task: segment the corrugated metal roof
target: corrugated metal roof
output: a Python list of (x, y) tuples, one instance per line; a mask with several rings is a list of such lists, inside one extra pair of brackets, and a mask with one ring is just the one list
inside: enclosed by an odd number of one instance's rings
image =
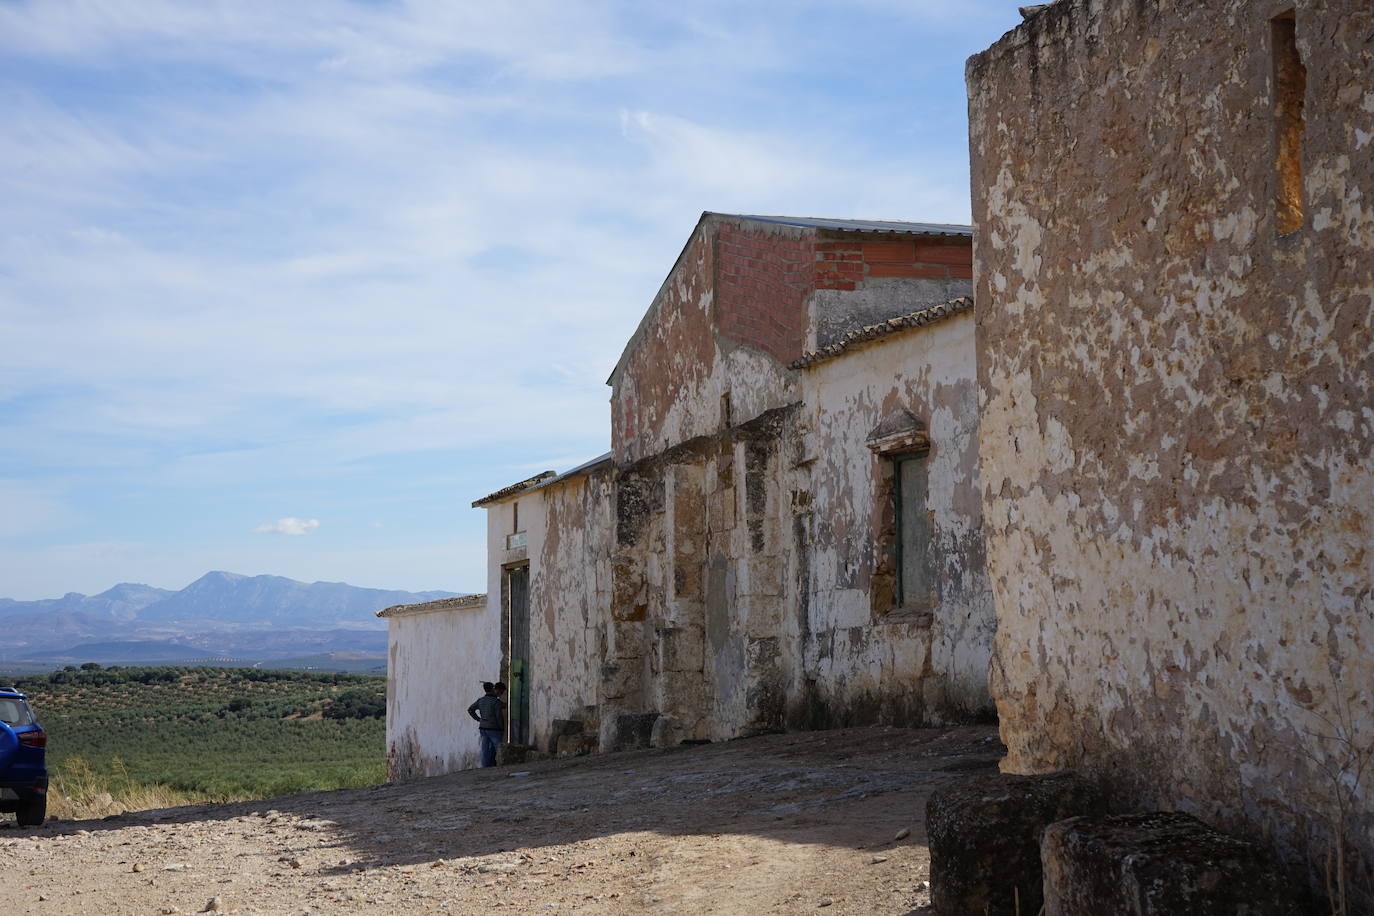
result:
[(806, 228), (827, 229), (845, 231), (906, 233), (911, 234), (971, 236), (973, 231), (970, 225), (881, 220), (871, 220), (741, 214), (716, 213), (711, 215)]

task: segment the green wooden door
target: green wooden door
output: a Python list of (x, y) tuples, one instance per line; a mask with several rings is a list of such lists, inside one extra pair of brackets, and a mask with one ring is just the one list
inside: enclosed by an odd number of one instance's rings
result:
[(529, 567), (523, 566), (510, 569), (508, 573), (508, 588), (510, 615), (508, 659), (509, 663), (508, 680), (509, 684), (508, 705), (509, 725), (506, 738), (510, 743), (529, 744), (529, 711), (530, 689), (529, 664), (530, 627), (529, 610)]

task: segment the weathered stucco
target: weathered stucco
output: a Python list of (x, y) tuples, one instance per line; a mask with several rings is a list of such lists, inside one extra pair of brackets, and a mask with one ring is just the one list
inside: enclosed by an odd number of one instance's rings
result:
[[(995, 623), (991, 594), (984, 570), (977, 450), (977, 409), (972, 311), (964, 311), (931, 325), (889, 335), (803, 371), (805, 432), (802, 456), (791, 487), (808, 497), (798, 511), (808, 527), (809, 573), (805, 671), (814, 678), (816, 695), (807, 699), (824, 709), (849, 710), (902, 698), (911, 708), (890, 718), (905, 721), (950, 721), (989, 714), (987, 669)], [(887, 459), (866, 444), (874, 430), (899, 411), (908, 411), (923, 422), (930, 438), (928, 511), (933, 523), (938, 592), (936, 603), (915, 612), (894, 606), (891, 585), (879, 582), (887, 545), (881, 527), (892, 522), (881, 503), (891, 499)]]
[(553, 748), (551, 729), (554, 720), (580, 721), (586, 734), (597, 734), (600, 724), (598, 690), (610, 592), (611, 482), (613, 467), (608, 463), (589, 472), (560, 480), (538, 490), (538, 521), (530, 526), (531, 572), (531, 741), (536, 747)]
[[(1374, 10), (1367, 2), (1060, 0), (969, 61), (982, 470), (989, 568), (998, 610), (994, 688), (1012, 772), (1079, 766), (1104, 777), (1121, 803), (1183, 807), (1221, 825), (1258, 832), (1294, 859), (1324, 862), (1337, 811), (1351, 854), (1374, 860), (1374, 791), (1355, 774), (1374, 748), (1374, 596), (1374, 407), (1374, 200)], [(1300, 170), (1305, 214), (1297, 231), (1281, 235), (1276, 224), (1278, 119), (1270, 20), (1295, 7), (1296, 45), (1306, 67)]]
[[(991, 616), (978, 532), (971, 318), (957, 315), (950, 330), (902, 325), (898, 341), (865, 345), (801, 372), (790, 367), (808, 341), (836, 339), (860, 321), (881, 321), (918, 310), (944, 289), (966, 290), (972, 261), (968, 235), (829, 231), (709, 214), (700, 221), (612, 375), (613, 464), (593, 477), (539, 484), (490, 503), (490, 590), (497, 595), (505, 567), (527, 561), (531, 570), (532, 739), (551, 748), (554, 719), (579, 719), (605, 750), (646, 739), (645, 717), (657, 716), (653, 740), (720, 739), (782, 728), (882, 722), (912, 724), (978, 715), (987, 708), (986, 672)], [(882, 557), (873, 529), (885, 498), (865, 436), (896, 405), (922, 412), (936, 437), (931, 504), (944, 562), (939, 599), (913, 617), (870, 606), (850, 620), (841, 590), (812, 576), (814, 543), (827, 570), (839, 564), (865, 571)], [(504, 549), (517, 500), (526, 543), (516, 555)], [(810, 452), (833, 448), (820, 472), (823, 491), (812, 492)], [(851, 539), (830, 539), (836, 525), (858, 526)], [(840, 388), (831, 396), (821, 390), (831, 377)]]
[[(722, 739), (791, 727), (942, 722), (982, 716), (989, 706), (986, 683), (991, 616), (979, 531), (970, 299), (913, 314), (946, 289), (965, 290), (971, 270), (971, 238), (960, 226), (877, 231), (824, 230), (707, 213), (699, 223), (612, 375), (612, 454), (561, 476), (540, 473), (475, 502), (487, 511), (489, 605), (467, 678), (511, 680), (511, 570), (529, 571), (529, 743), (550, 752), (580, 729), (577, 750)], [(930, 498), (939, 580), (920, 607), (893, 607), (891, 588), (876, 600), (855, 598), (883, 568), (893, 495), (870, 434), (893, 411), (915, 412), (930, 443)], [(421, 736), (410, 756), (434, 755)], [(804, 356), (806, 342), (836, 344)], [(430, 640), (432, 630), (412, 630), (406, 639)], [(851, 340), (861, 321), (881, 322)]]
[(970, 238), (966, 235), (835, 231), (758, 221), (745, 217), (708, 213), (702, 217), (611, 374), (613, 457), (622, 466), (797, 401), (794, 375), (784, 368), (807, 348), (827, 345), (848, 330), (968, 293), (972, 274)]
[(499, 658), (497, 647), (489, 635), (498, 624), (496, 609), (477, 596), (473, 599), (441, 601), (412, 608), (388, 608), (388, 678), (386, 731), (388, 779), (395, 780), (432, 776), (475, 766), (478, 761), (478, 736), (476, 726), (466, 712), (467, 706), (482, 694), (481, 682), (493, 678)]

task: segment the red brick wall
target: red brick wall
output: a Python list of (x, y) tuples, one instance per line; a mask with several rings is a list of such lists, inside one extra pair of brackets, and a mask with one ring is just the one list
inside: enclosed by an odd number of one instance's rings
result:
[(852, 290), (861, 287), (866, 279), (888, 278), (972, 279), (972, 254), (971, 239), (967, 237), (910, 237), (887, 240), (865, 240), (857, 234), (851, 238), (816, 242), (816, 289)]
[(759, 348), (785, 364), (801, 356), (805, 344), (808, 295), (815, 289), (856, 290), (868, 280), (886, 278), (972, 279), (972, 249), (969, 237), (903, 237), (875, 239), (857, 234), (839, 239), (816, 239), (813, 233), (798, 239), (723, 223), (717, 232), (715, 303), (717, 328), (724, 337)]
[(809, 238), (790, 238), (765, 232), (749, 231), (725, 223), (719, 227), (716, 239), (716, 280), (715, 295), (716, 321), (719, 332), (730, 339), (762, 349), (784, 364), (800, 356), (806, 333), (806, 296), (812, 289), (815, 259), (814, 242)]

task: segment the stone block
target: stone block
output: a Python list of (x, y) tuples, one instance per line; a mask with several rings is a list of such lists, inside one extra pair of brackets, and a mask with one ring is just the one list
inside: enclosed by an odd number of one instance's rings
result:
[(623, 714), (618, 717), (612, 748), (613, 751), (633, 750), (647, 748), (651, 746), (654, 723), (660, 717), (658, 712)]
[(557, 738), (555, 746), (556, 756), (560, 758), (586, 755), (594, 753), (598, 750), (599, 743), (596, 734), (565, 734)]
[(781, 655), (780, 641), (776, 636), (757, 638), (751, 637), (746, 640), (746, 665), (751, 672), (770, 673), (778, 666)]
[(522, 764), (526, 762), (532, 749), (529, 745), (509, 743), (504, 743), (498, 746), (495, 760), (497, 766), (516, 764)]
[(667, 626), (657, 628), (660, 670), (678, 672), (699, 672), (703, 670), (705, 662), (704, 645), (704, 635), (700, 627), (676, 627)]
[(635, 658), (640, 658), (646, 653), (646, 625), (641, 621), (617, 621), (611, 622), (610, 631), (612, 647), (612, 657), (619, 660)]
[(550, 741), (555, 747), (559, 738), (564, 736), (579, 735), (584, 732), (584, 725), (581, 720), (553, 719), (550, 731)]
[(601, 667), (601, 690), (603, 698), (615, 700), (635, 696), (642, 690), (644, 678), (642, 658), (621, 659), (614, 663), (604, 663)]
[(652, 727), (650, 741), (651, 746), (657, 748), (671, 747), (679, 742), (682, 731), (680, 722), (676, 717), (669, 715), (660, 715), (655, 720)]
[(926, 811), (933, 910), (948, 916), (979, 914), (1015, 916), (1020, 914), (1037, 914), (1042, 898), (1040, 839), (1046, 826), (1069, 817), (1105, 814), (1105, 802), (1096, 787), (1075, 773), (1063, 772), (1035, 776), (991, 775), (965, 780), (931, 794)]
[(1244, 914), (1248, 916), (1297, 916), (1317, 912), (1312, 902), (1259, 847), (1213, 829), (1192, 816), (1178, 812), (1151, 813), (1071, 818), (1048, 826), (1042, 840), (1045, 916), (1075, 916), (1086, 913), (1128, 913), (1134, 916), (1201, 916), (1215, 914)]

